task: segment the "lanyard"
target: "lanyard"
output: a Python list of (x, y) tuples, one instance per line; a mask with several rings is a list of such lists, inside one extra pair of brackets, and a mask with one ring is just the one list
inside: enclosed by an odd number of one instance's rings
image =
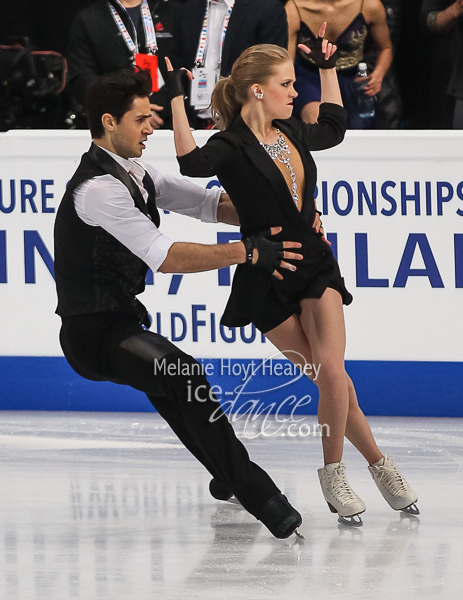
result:
[[(195, 67), (204, 66), (206, 46), (207, 39), (208, 23), (211, 0), (208, 0), (201, 33), (195, 64)], [(224, 27), (222, 37), (220, 60), (221, 61), (222, 52), (225, 39), (231, 14), (236, 0), (233, 0), (227, 12), (224, 23)]]
[[(147, 0), (143, 0), (141, 7), (142, 19), (145, 35), (147, 49), (149, 54), (156, 54), (158, 49), (156, 39), (154, 26), (148, 4)], [(128, 48), (133, 56), (139, 52), (137, 36), (135, 27), (133, 27), (135, 35), (135, 43), (131, 38), (122, 20), (113, 5), (108, 0), (108, 4), (114, 20), (119, 29)], [(125, 9), (118, 0), (115, 0), (124, 11)]]

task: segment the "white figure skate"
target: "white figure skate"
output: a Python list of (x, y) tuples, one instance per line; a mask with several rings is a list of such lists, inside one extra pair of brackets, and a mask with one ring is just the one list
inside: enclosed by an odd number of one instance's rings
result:
[(357, 527), (362, 526), (363, 524), (360, 514), (366, 510), (365, 504), (350, 487), (345, 474), (345, 465), (341, 462), (328, 464), (323, 468), (318, 469), (318, 473), (324, 497), (332, 513), (338, 513), (338, 522), (345, 525)]
[(386, 454), (384, 457), (384, 465), (368, 466), (369, 470), (378, 488), (385, 499), (394, 510), (402, 511), (414, 515), (421, 514), (415, 503), (418, 501), (418, 496), (399, 472), (393, 460)]

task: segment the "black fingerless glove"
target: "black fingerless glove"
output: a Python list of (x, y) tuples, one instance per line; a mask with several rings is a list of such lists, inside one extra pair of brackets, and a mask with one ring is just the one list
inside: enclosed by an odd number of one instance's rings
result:
[(185, 97), (185, 90), (188, 89), (189, 84), (189, 80), (187, 72), (184, 68), (176, 71), (168, 71), (167, 76), (167, 80), (170, 99), (180, 96)]
[[(300, 48), (299, 51), (302, 57), (307, 60), (321, 69), (330, 69), (336, 67), (336, 61), (338, 57), (338, 48), (335, 52), (328, 60), (325, 59), (325, 55), (322, 51), (322, 44), (324, 38), (317, 37), (314, 43), (310, 44), (310, 43), (304, 44), (310, 47), (311, 52), (308, 54), (303, 51)], [(302, 40), (301, 43), (305, 43)]]
[[(257, 267), (259, 267), (271, 273), (280, 266), (281, 261), (283, 257), (283, 242), (277, 242), (269, 240), (268, 237), (272, 235), (270, 230), (265, 230), (265, 231), (243, 238), (242, 241), (245, 246), (246, 252), (246, 264)], [(255, 247), (258, 251), (258, 260), (253, 265), (253, 251)]]

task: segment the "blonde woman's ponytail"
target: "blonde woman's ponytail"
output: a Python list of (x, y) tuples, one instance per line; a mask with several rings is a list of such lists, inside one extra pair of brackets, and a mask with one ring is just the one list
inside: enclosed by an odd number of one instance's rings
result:
[(237, 100), (234, 87), (234, 84), (230, 76), (229, 77), (221, 78), (216, 85), (211, 97), (212, 117), (213, 119), (220, 129), (226, 129), (228, 126), (239, 113), (243, 104)]
[(235, 62), (230, 76), (219, 80), (212, 94), (211, 105), (213, 119), (221, 130), (227, 128), (233, 120), (240, 112), (243, 105), (248, 99), (249, 88), (256, 83), (263, 85), (274, 74), (277, 66), (285, 62), (292, 62), (289, 52), (281, 47), (269, 44), (262, 44), (253, 46), (245, 50)]

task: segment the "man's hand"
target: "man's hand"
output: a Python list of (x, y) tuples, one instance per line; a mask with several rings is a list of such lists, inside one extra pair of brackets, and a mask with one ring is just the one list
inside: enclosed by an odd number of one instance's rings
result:
[(153, 129), (158, 129), (164, 125), (164, 121), (163, 120), (157, 113), (162, 111), (164, 107), (154, 104), (150, 104), (150, 108), (151, 110), (152, 116), (150, 120), (150, 123)]
[(268, 238), (281, 232), (282, 227), (273, 227), (270, 229), (242, 239), (244, 245), (246, 250), (246, 263), (261, 268), (273, 274), (277, 279), (282, 280), (283, 276), (275, 269), (282, 268), (292, 271), (296, 271), (296, 266), (289, 263), (281, 259), (294, 260), (302, 260), (302, 255), (292, 252), (285, 251), (285, 249), (296, 248), (301, 248), (300, 242), (276, 242), (269, 239)]

